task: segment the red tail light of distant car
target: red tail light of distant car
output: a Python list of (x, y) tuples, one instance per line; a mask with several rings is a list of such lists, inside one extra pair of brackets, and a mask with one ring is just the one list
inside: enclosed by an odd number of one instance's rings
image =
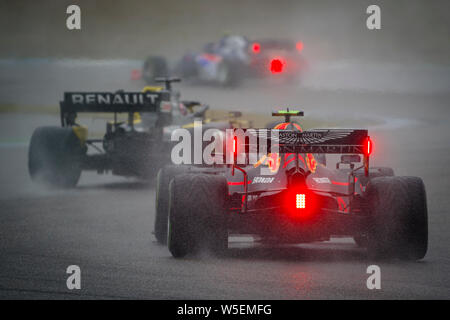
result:
[(256, 42), (254, 44), (253, 42), (252, 49), (253, 53), (257, 54), (258, 53), (260, 52), (261, 48), (260, 44)]
[(275, 58), (270, 61), (269, 69), (273, 74), (282, 73), (284, 70), (285, 66), (285, 62), (279, 58)]

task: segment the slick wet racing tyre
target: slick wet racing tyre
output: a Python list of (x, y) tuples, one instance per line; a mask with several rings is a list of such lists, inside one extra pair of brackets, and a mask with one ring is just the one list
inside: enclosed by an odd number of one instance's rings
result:
[[(394, 171), (392, 168), (386, 167), (373, 167), (369, 168), (369, 177), (366, 177), (363, 169), (356, 170), (355, 173), (356, 181), (364, 186), (366, 186), (369, 181), (374, 178), (379, 177), (390, 176), (394, 176)], [(363, 234), (360, 234), (354, 237), (354, 239), (355, 243), (360, 247), (367, 247), (367, 235)]]
[(189, 255), (198, 253), (204, 250), (216, 254), (221, 254), (228, 248), (228, 238), (227, 221), (225, 211), (226, 201), (228, 193), (228, 185), (225, 177), (217, 175), (199, 174), (185, 174), (174, 178), (170, 184), (168, 243), (169, 250), (175, 258), (179, 258)]
[(217, 67), (217, 81), (221, 87), (228, 87), (232, 88), (238, 86), (240, 83), (241, 74), (240, 73), (238, 64), (231, 62), (232, 61), (222, 60)]
[(417, 177), (379, 177), (370, 180), (365, 195), (365, 199), (369, 212), (369, 220), (367, 244), (368, 253), (370, 257), (385, 259), (386, 258), (397, 258), (407, 260), (418, 260), (423, 258), (427, 252), (428, 230), (427, 205), (425, 187), (422, 180)]
[(163, 167), (159, 170), (157, 175), (156, 192), (155, 209), (154, 234), (156, 238), (158, 243), (162, 244), (166, 244), (167, 240), (168, 217), (169, 199), (169, 184), (172, 179), (176, 176), (189, 171), (189, 167), (185, 166), (177, 166), (172, 165)]
[(68, 188), (75, 187), (79, 180), (81, 173), (81, 160), (85, 152), (85, 148), (80, 141), (71, 128), (51, 127), (40, 127), (35, 130), (32, 136), (29, 147), (28, 156), (28, 167), (30, 176), (33, 181), (52, 187), (59, 188)]

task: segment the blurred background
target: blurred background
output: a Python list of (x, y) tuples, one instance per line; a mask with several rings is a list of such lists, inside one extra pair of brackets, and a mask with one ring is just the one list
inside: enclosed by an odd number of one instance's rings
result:
[[(207, 42), (216, 41), (226, 34), (238, 34), (252, 39), (267, 38), (282, 38), (304, 42), (303, 54), (308, 64), (309, 75), (303, 77), (300, 88), (335, 90), (354, 90), (445, 93), (450, 86), (450, 35), (449, 2), (444, 0), (431, 0), (375, 1), (381, 8), (381, 30), (366, 29), (367, 8), (373, 1), (360, 0), (322, 1), (283, 0), (279, 1), (254, 0), (242, 1), (194, 0), (189, 2), (172, 0), (161, 1), (121, 0), (56, 1), (0, 0), (0, 65), (1, 71), (0, 104), (55, 104), (59, 96), (48, 92), (50, 84), (61, 90), (84, 89), (94, 81), (99, 88), (110, 90), (129, 86), (130, 70), (140, 68), (148, 55), (161, 55), (173, 62), (189, 51), (201, 50)], [(81, 6), (81, 30), (67, 30), (66, 25), (66, 7), (72, 3)], [(40, 97), (30, 93), (34, 101), (15, 91), (24, 78), (34, 84), (35, 90), (41, 92)], [(90, 69), (89, 76), (83, 75), (67, 66)], [(59, 61), (65, 65), (54, 65)]]
[[(112, 0), (42, 1), (22, 0), (17, 1), (1, 0), (0, 5), (0, 55), (4, 58), (40, 57), (65, 58), (119, 58), (142, 59), (150, 53), (177, 56), (187, 49), (197, 49), (209, 39), (217, 39), (225, 32), (244, 35), (250, 38), (279, 37), (302, 39), (305, 44), (305, 54), (322, 59), (351, 59), (411, 62), (449, 63), (450, 33), (449, 19), (450, 3), (444, 0), (401, 0), (395, 1), (343, 0), (339, 1), (285, 0), (276, 1), (260, 0), (237, 1), (199, 0), (186, 1), (168, 0), (132, 0), (128, 1)], [(70, 31), (65, 28), (66, 9), (69, 4), (78, 4), (82, 11), (82, 31)], [(382, 16), (382, 30), (370, 31), (365, 27), (366, 9), (371, 4), (380, 5)]]

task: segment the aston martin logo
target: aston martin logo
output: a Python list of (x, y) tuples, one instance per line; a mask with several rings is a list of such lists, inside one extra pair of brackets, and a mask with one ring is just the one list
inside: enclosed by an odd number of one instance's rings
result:
[(352, 130), (344, 130), (346, 129), (338, 130), (332, 130), (322, 129), (324, 130), (319, 130), (300, 132), (279, 132), (279, 143), (284, 144), (309, 144), (307, 145), (316, 144), (321, 144), (327, 141), (340, 139), (346, 137), (354, 131)]

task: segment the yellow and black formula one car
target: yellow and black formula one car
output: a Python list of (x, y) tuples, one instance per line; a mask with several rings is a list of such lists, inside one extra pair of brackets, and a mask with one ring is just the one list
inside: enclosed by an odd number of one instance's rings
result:
[[(208, 106), (196, 101), (181, 101), (179, 93), (172, 90), (172, 83), (180, 81), (176, 78), (161, 78), (159, 82), (165, 82), (165, 87), (147, 87), (141, 92), (65, 92), (64, 99), (60, 104), (61, 127), (55, 126), (48, 126), (36, 128), (30, 141), (28, 165), (32, 180), (56, 187), (73, 187), (78, 183), (82, 170), (92, 170), (102, 173), (110, 172), (123, 176), (152, 177), (162, 165), (170, 163), (171, 135), (174, 130), (182, 127), (193, 129), (195, 120), (200, 122), (204, 128), (212, 127), (222, 129), (233, 127), (233, 121), (213, 121), (205, 116)], [(77, 123), (77, 114), (82, 112), (91, 113), (114, 113), (114, 120), (106, 123), (106, 132), (102, 138), (94, 139), (88, 137), (88, 128)], [(128, 114), (127, 121), (118, 121), (118, 114)]]

